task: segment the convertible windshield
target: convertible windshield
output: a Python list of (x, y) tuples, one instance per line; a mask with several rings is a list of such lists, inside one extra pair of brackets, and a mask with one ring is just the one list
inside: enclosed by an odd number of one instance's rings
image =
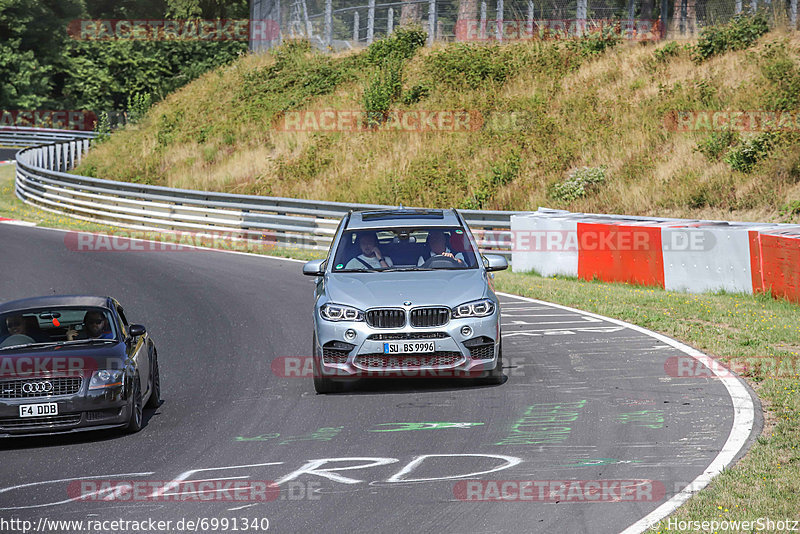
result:
[(464, 228), (432, 227), (430, 228), (397, 228), (374, 230), (345, 231), (340, 241), (334, 257), (333, 272), (405, 271), (416, 270), (472, 269), (477, 268), (476, 255)]
[(116, 340), (115, 324), (109, 311), (102, 308), (72, 307), (70, 308), (42, 309), (24, 310), (0, 314), (0, 350), (6, 349), (28, 347), (32, 348), (45, 347), (61, 344), (86, 343), (92, 340)]

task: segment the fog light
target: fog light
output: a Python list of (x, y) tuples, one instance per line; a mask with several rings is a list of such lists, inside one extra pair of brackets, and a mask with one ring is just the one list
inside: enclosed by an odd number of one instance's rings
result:
[(356, 331), (352, 329), (348, 329), (345, 333), (345, 339), (350, 340), (352, 340), (356, 338)]
[(470, 326), (463, 326), (460, 331), (463, 336), (466, 337), (470, 336), (472, 334), (472, 330)]

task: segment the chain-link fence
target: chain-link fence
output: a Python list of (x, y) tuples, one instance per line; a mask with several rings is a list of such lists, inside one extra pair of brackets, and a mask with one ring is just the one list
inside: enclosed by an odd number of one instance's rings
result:
[(624, 36), (636, 39), (691, 38), (704, 26), (727, 21), (737, 13), (767, 10), (774, 23), (797, 29), (797, 0), (418, 0), (396, 1), (364, 0), (251, 0), (251, 19), (267, 20), (281, 31), (272, 33), (266, 38), (251, 40), (251, 49), (256, 51), (269, 48), (288, 38), (306, 38), (323, 50), (341, 50), (364, 46), (391, 33), (397, 26), (414, 23), (421, 25), (428, 33), (429, 45), (435, 41), (511, 41), (527, 39), (574, 37), (602, 27), (613, 27)]

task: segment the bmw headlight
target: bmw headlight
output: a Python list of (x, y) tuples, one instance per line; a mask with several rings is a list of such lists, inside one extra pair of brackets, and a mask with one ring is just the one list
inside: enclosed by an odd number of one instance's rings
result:
[(90, 382), (89, 389), (99, 389), (111, 387), (122, 386), (123, 376), (124, 370), (98, 370), (93, 373)]
[(320, 314), (323, 319), (330, 321), (364, 321), (364, 312), (354, 307), (337, 304), (327, 303), (320, 307)]
[(464, 303), (452, 309), (452, 318), (483, 317), (489, 316), (495, 312), (495, 303), (490, 299), (483, 299), (475, 301)]

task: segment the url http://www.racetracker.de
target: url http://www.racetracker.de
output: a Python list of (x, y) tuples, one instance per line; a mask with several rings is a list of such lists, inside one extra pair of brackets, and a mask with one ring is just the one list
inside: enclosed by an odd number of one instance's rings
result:
[(41, 517), (35, 520), (14, 519), (0, 518), (0, 532), (19, 532), (25, 534), (32, 532), (42, 532), (46, 533), (63, 532), (71, 533), (86, 532), (104, 533), (123, 532), (205, 532), (209, 531), (226, 532), (262, 532), (268, 530), (270, 525), (269, 519), (265, 517), (206, 517), (184, 518), (176, 520), (159, 520), (150, 518), (139, 520), (116, 519), (106, 520), (95, 519), (87, 520), (58, 520)]

